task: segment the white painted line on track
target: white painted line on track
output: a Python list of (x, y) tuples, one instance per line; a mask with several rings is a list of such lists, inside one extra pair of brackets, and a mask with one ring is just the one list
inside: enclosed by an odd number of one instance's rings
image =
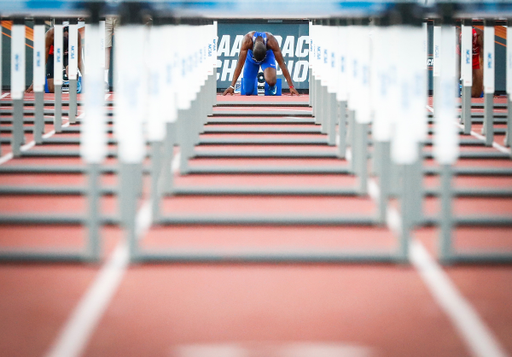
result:
[[(499, 151), (507, 154), (511, 154), (512, 156), (512, 149), (509, 149), (493, 141), (492, 147), (493, 147)], [(480, 140), (485, 141), (485, 137), (483, 135), (479, 134), (474, 131), (471, 131), (470, 134), (476, 138)], [(432, 113), (434, 112), (433, 108), (431, 106), (427, 105), (427, 109)], [(455, 123), (459, 128), (464, 129), (463, 125), (459, 123)]]
[(262, 356), (299, 357), (367, 357), (375, 355), (371, 348), (356, 345), (339, 343), (290, 342), (292, 343), (245, 343), (197, 344), (179, 346), (173, 349), (172, 355), (178, 357), (239, 357)]
[(12, 152), (5, 154), (4, 156), (0, 157), (0, 165), (1, 165), (10, 160), (14, 157), (13, 156)]
[(118, 244), (110, 258), (103, 266), (95, 280), (81, 300), (71, 315), (54, 344), (46, 356), (51, 357), (72, 357), (81, 355), (94, 330), (102, 316), (119, 285), (127, 268), (129, 262), (128, 245), (123, 242)]
[(439, 265), (429, 254), (425, 248), (419, 241), (412, 239), (410, 246), (409, 259), (419, 273), (430, 292), (433, 296), (438, 304), (448, 316), (467, 345), (474, 356), (489, 357), (505, 357), (507, 354), (493, 335), (491, 331), (470, 304), (457, 289), (446, 273)]
[[(507, 154), (511, 154), (511, 150), (493, 141), (492, 146), (493, 147), (499, 151)], [(471, 131), (470, 134), (476, 138), (482, 141), (485, 141), (485, 137), (483, 135), (479, 134), (474, 131)], [(464, 129), (464, 126), (461, 124), (457, 124), (458, 127), (462, 129)]]
[[(114, 252), (100, 270), (96, 278), (83, 297), (80, 301), (61, 331), (52, 347), (46, 355), (48, 357), (76, 357), (81, 356), (91, 337), (103, 315), (110, 303), (122, 280), (129, 266), (129, 257), (128, 246), (126, 242), (122, 241), (117, 246)], [(136, 232), (140, 240), (150, 227), (152, 219), (151, 204), (151, 200), (146, 200), (137, 214), (136, 221)], [(174, 157), (171, 167), (179, 167), (179, 154)]]
[[(12, 152), (0, 157), (0, 165), (5, 164), (3, 163), (7, 162), (13, 158)], [(20, 150), (23, 151), (27, 151), (36, 145), (35, 141), (32, 141), (28, 143), (22, 146), (21, 146)], [(55, 130), (53, 130), (41, 136), (45, 139), (49, 138), (55, 134)], [(65, 123), (61, 126), (64, 128), (69, 126), (69, 121), (68, 123)]]
[[(456, 286), (450, 279), (448, 275), (432, 256), (428, 252), (421, 242), (411, 237), (409, 252), (409, 260), (416, 269), (431, 294), (437, 303), (448, 317), (458, 333), (474, 356), (485, 357), (506, 357), (507, 354), (494, 335), (472, 306), (459, 291)], [(387, 223), (388, 227), (394, 232), (399, 234), (401, 227), (401, 217), (399, 212), (394, 208), (388, 206)], [(433, 112), (433, 108), (427, 105), (427, 109)], [(373, 190), (379, 189), (375, 181), (373, 182), (377, 187)]]
[(1, 95), (0, 98), (1, 99), (5, 98), (9, 95), (11, 94), (9, 93), (5, 93)]
[(105, 94), (105, 95), (104, 99), (106, 100), (112, 95), (110, 94)]

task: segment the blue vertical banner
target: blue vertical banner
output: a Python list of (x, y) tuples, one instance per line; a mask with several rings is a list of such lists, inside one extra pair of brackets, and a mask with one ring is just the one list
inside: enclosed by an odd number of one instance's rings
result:
[[(230, 86), (238, 61), (239, 52), (241, 47), (243, 38), (248, 32), (255, 31), (272, 33), (276, 38), (280, 45), (284, 60), (293, 81), (296, 89), (309, 89), (309, 25), (308, 21), (298, 20), (267, 21), (257, 20), (239, 20), (235, 21), (218, 21), (217, 76), (217, 88), (222, 90)], [(283, 88), (289, 88), (278, 66), (277, 71), (278, 78), (282, 78)]]

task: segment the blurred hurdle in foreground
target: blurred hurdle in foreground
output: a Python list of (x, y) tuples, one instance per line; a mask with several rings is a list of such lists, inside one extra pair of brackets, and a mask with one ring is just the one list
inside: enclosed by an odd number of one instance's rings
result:
[[(113, 224), (118, 221), (115, 217), (100, 216), (100, 196), (105, 192), (100, 192), (99, 177), (102, 164), (106, 155), (106, 120), (104, 104), (104, 89), (102, 67), (104, 60), (104, 50), (100, 48), (99, 11), (93, 6), (88, 10), (90, 24), (87, 29), (89, 45), (87, 56), (89, 67), (85, 84), (84, 105), (87, 109), (87, 119), (82, 122), (81, 128), (82, 138), (75, 143), (81, 143), (81, 154), (87, 166), (71, 167), (62, 166), (58, 167), (14, 165), (0, 168), (0, 173), (12, 174), (33, 173), (49, 174), (62, 172), (71, 173), (85, 173), (90, 181), (86, 187), (66, 187), (58, 186), (38, 187), (14, 186), (1, 188), (1, 195), (82, 195), (87, 197), (87, 208), (85, 214), (1, 214), (0, 223), (4, 225), (39, 225), (44, 227), (50, 225), (75, 226), (82, 225), (86, 226), (85, 243), (81, 249), (67, 250), (52, 248), (38, 250), (14, 249), (0, 251), (0, 261), (99, 261), (101, 254), (100, 226), (105, 223)], [(54, 34), (54, 71), (55, 101), (45, 102), (44, 97), (46, 69), (45, 56), (45, 30), (43, 18), (35, 18), (34, 33), (34, 102), (25, 100), (25, 22), (23, 17), (14, 17), (12, 31), (11, 60), (11, 95), (13, 103), (12, 136), (11, 148), (13, 157), (39, 157), (43, 155), (53, 157), (79, 156), (78, 154), (61, 151), (28, 151), (33, 145), (53, 143), (62, 143), (49, 138), (55, 133), (61, 133), (71, 124), (77, 123), (76, 116), (77, 107), (78, 21), (73, 18), (69, 23), (68, 37), (69, 45), (68, 73), (70, 84), (67, 121), (63, 124), (62, 99), (62, 89), (65, 58), (63, 39), (63, 22), (61, 18), (55, 19)], [(33, 128), (34, 141), (24, 146), (26, 140), (24, 123), (26, 114), (33, 114)], [(54, 130), (43, 135), (46, 121), (44, 115), (54, 115), (49, 123), (53, 123)], [(24, 109), (25, 104), (34, 104), (34, 111)], [(43, 107), (48, 104), (54, 104), (54, 110), (48, 111)], [(51, 212), (53, 207), (48, 207), (47, 212)]]
[[(86, 217), (0, 216), (1, 223), (64, 224), (87, 224), (90, 230), (86, 252), (3, 252), (0, 257), (4, 260), (98, 260), (100, 252), (99, 226), (105, 223), (122, 224), (133, 262), (314, 262), (325, 263), (362, 262), (407, 262), (413, 229), (425, 225), (439, 225), (441, 229), (440, 256), (444, 262), (511, 262), (512, 254), (472, 252), (464, 255), (454, 251), (451, 243), (454, 226), (511, 226), (512, 217), (453, 217), (451, 205), (455, 196), (488, 195), (490, 190), (463, 192), (452, 187), (451, 176), (472, 173), (510, 175), (510, 170), (479, 168), (466, 170), (454, 166), (458, 158), (487, 157), (509, 159), (510, 153), (459, 151), (459, 145), (493, 145), (493, 71), (486, 71), (484, 128), (485, 140), (459, 137), (456, 91), (457, 85), (454, 20), (458, 10), (449, 4), (436, 8), (439, 27), (434, 30), (434, 40), (440, 50), (435, 65), (434, 122), (429, 122), (427, 111), (426, 50), (427, 36), (424, 9), (413, 3), (395, 4), (375, 11), (312, 21), (310, 29), (311, 98), (314, 115), (306, 114), (303, 119), (316, 122), (326, 139), (278, 141), (287, 144), (317, 144), (329, 146), (333, 151), (327, 157), (336, 157), (345, 164), (339, 167), (280, 167), (266, 168), (198, 167), (189, 165), (190, 159), (198, 156), (194, 146), (203, 143), (228, 143), (200, 138), (216, 104), (216, 23), (209, 19), (181, 16), (152, 7), (150, 3), (126, 2), (115, 8), (122, 22), (116, 33), (114, 133), (113, 139), (107, 140), (107, 117), (105, 110), (100, 22), (103, 3), (91, 3), (87, 28), (86, 71), (84, 99), (85, 113), (81, 121), (80, 155), (87, 165), (89, 209)], [(396, 232), (397, 244), (392, 250), (308, 252), (286, 251), (223, 253), (217, 251), (187, 252), (145, 248), (141, 242), (147, 227), (139, 222), (141, 206), (149, 211), (150, 223), (161, 226), (188, 225), (264, 225), (357, 226), (378, 227), (386, 224)], [(225, 195), (326, 195), (373, 197), (376, 211), (366, 215), (302, 216), (266, 216), (174, 215), (165, 214), (161, 207), (164, 196), (180, 194)], [(172, 162), (179, 162), (179, 175), (198, 173), (332, 173), (357, 177), (357, 185), (339, 190), (331, 190), (320, 187), (272, 189), (253, 187), (203, 187), (188, 189), (173, 184)], [(99, 174), (109, 170), (120, 174), (118, 215), (107, 217), (99, 213), (98, 199), (103, 192), (98, 182)], [(13, 155), (22, 157), (23, 127), (23, 91), (19, 81), (24, 73), (23, 67), (13, 65), (12, 90), (14, 103), (13, 136)], [(216, 153), (214, 157), (314, 157), (311, 152), (281, 153)], [(440, 196), (443, 208), (437, 217), (430, 217), (422, 211), (426, 196)], [(433, 191), (423, 186), (424, 174), (440, 174), (441, 186)], [(22, 29), (13, 31), (13, 59), (21, 59)], [(55, 132), (64, 131), (59, 112), (60, 105), (56, 98)], [(467, 82), (463, 84), (463, 116), (468, 114)], [(119, 167), (103, 166), (106, 157), (118, 157)], [(435, 158), (439, 167), (424, 167), (424, 158)], [(151, 175), (149, 197), (144, 182), (145, 172)], [(492, 19), (488, 19), (485, 31), (491, 35)], [(507, 196), (507, 192), (495, 190), (489, 194)], [(115, 152), (108, 151), (108, 144), (118, 144)], [(465, 49), (467, 32), (463, 29), (462, 40)], [(464, 117), (463, 131), (467, 131), (468, 118)], [(398, 197), (398, 209), (390, 205)], [(486, 47), (485, 52), (493, 58), (492, 50)], [(13, 26), (23, 26), (20, 19)]]

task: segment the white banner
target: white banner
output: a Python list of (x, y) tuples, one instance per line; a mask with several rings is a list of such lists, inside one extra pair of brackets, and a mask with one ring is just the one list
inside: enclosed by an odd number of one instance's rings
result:
[[(512, 99), (512, 46), (507, 46), (506, 55), (506, 90), (509, 95), (511, 101)], [(512, 39), (512, 29), (511, 27), (507, 27), (507, 39)]]
[[(100, 52), (99, 46), (91, 46), (89, 55), (88, 72), (87, 76), (84, 76), (84, 92), (85, 116), (81, 128), (81, 143), (80, 148), (81, 156), (86, 163), (101, 163), (105, 159), (107, 152), (107, 134), (106, 119), (104, 105), (104, 92), (103, 75), (101, 66), (101, 62), (104, 61), (104, 52)], [(87, 35), (87, 40), (96, 43), (99, 41), (99, 29), (97, 25), (89, 25)]]
[(78, 25), (69, 25), (69, 30), (68, 59), (68, 77), (71, 81), (77, 79), (78, 57), (79, 48), (78, 47)]
[(483, 63), (484, 67), (484, 93), (490, 94), (494, 94), (495, 88), (495, 31), (493, 26), (484, 26), (484, 59)]
[(162, 35), (163, 30), (161, 26), (152, 26), (149, 30), (149, 50), (146, 55), (151, 60), (151, 64), (148, 68), (149, 74), (149, 91), (148, 102), (149, 106), (148, 127), (148, 139), (151, 141), (163, 141), (166, 133), (165, 120), (165, 112), (167, 108), (166, 98), (163, 95), (164, 82), (166, 78), (163, 74), (165, 73), (165, 55), (163, 49), (165, 41)]
[(440, 67), (441, 61), (440, 63), (441, 55), (440, 41), (441, 39), (441, 26), (434, 26), (433, 31), (433, 76), (438, 77), (440, 74)]
[(115, 123), (118, 139), (119, 159), (125, 163), (141, 163), (145, 155), (145, 141), (143, 131), (142, 121), (146, 114), (145, 98), (146, 94), (146, 72), (144, 66), (144, 54), (145, 28), (141, 25), (129, 25), (116, 28), (115, 65), (115, 81), (116, 93), (114, 98), (116, 102), (115, 109)]
[(44, 90), (46, 77), (45, 54), (45, 25), (34, 25), (34, 42), (33, 40), (34, 47), (33, 56), (34, 54), (33, 65), (33, 88), (34, 92), (43, 92)]
[[(105, 40), (106, 42), (105, 35), (105, 20), (103, 20), (99, 22), (99, 40), (100, 52), (105, 53)], [(103, 56), (103, 60), (100, 61), (100, 66), (103, 68), (101, 69), (105, 69), (105, 56)]]
[(463, 85), (468, 87), (472, 86), (472, 26), (466, 26), (462, 25), (461, 36), (462, 36), (461, 43), (461, 76), (463, 80)]
[(12, 26), (11, 34), (12, 38), (11, 43), (11, 95), (12, 99), (23, 99), (23, 95), (25, 90), (25, 25), (23, 24)]
[(441, 49), (443, 54), (441, 71), (440, 76), (439, 96), (440, 100), (436, 108), (435, 115), (434, 158), (441, 164), (454, 164), (458, 158), (459, 152), (458, 140), (459, 142), (458, 129), (456, 125), (457, 117), (457, 101), (456, 94), (457, 85), (455, 46), (456, 36), (455, 27), (443, 26), (442, 31)]
[(55, 25), (54, 28), (54, 85), (63, 85), (63, 62), (64, 58), (63, 49), (63, 25)]

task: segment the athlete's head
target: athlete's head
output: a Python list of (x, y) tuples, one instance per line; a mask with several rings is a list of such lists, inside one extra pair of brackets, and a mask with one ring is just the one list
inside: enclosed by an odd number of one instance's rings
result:
[(266, 56), (266, 52), (267, 50), (262, 37), (258, 36), (254, 42), (253, 47), (253, 56), (256, 61), (262, 61)]

